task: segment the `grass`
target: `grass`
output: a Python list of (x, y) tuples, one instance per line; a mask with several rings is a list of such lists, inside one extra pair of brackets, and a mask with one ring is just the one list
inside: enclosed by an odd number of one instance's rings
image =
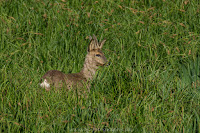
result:
[[(200, 5), (197, 0), (173, 1), (164, 0), (122, 1), (124, 0), (96, 1), (93, 0), (87, 1), (60, 0), (56, 1), (36, 0), (22, 1), (24, 0), (6, 1), (1, 0), (0, 5), (0, 90), (0, 132), (104, 132), (104, 131), (113, 132), (200, 132), (200, 55), (198, 54), (200, 51)], [(82, 67), (86, 53), (86, 49), (89, 43), (88, 36), (93, 34), (97, 35), (98, 39), (108, 38), (103, 50), (105, 55), (111, 63), (109, 67), (99, 68), (97, 75), (93, 82), (88, 98), (83, 97), (79, 97), (72, 91), (61, 90), (57, 91), (53, 90), (48, 92), (38, 86), (39, 79), (48, 70), (54, 69), (69, 73), (79, 72)]]

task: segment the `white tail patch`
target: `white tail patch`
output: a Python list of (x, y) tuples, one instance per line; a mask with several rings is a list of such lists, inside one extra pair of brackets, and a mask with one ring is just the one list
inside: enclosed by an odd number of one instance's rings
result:
[(48, 83), (46, 79), (44, 79), (44, 81), (39, 85), (43, 88), (50, 88), (50, 84)]

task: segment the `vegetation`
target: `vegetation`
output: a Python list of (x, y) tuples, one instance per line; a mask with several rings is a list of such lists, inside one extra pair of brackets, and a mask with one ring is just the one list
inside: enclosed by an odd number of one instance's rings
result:
[[(0, 98), (0, 132), (96, 132), (102, 132), (107, 131), (112, 132), (200, 132), (200, 54), (200, 9), (199, 0), (136, 0), (132, 1), (128, 0), (106, 0), (102, 1), (88, 0), (89, 1), (77, 0), (2, 0), (0, 4)], [(98, 72), (95, 79), (92, 83), (91, 91), (87, 97), (79, 97), (74, 91), (58, 90), (54, 90), (47, 92), (39, 87), (38, 84), (41, 77), (46, 71), (54, 69), (69, 73), (79, 72), (83, 66), (84, 59), (86, 54), (86, 49), (89, 43), (88, 36), (94, 34), (100, 39), (107, 38), (103, 51), (110, 62), (109, 66), (99, 68)]]

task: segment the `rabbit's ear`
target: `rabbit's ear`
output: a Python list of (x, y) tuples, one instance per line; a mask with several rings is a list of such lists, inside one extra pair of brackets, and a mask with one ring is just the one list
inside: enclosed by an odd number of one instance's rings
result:
[(99, 44), (99, 48), (102, 49), (103, 46), (106, 41), (106, 39), (102, 40)]

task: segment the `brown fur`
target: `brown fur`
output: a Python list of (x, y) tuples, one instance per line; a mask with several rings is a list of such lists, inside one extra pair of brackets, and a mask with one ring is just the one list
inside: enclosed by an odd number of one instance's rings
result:
[[(66, 87), (69, 89), (73, 88), (74, 87), (85, 87), (89, 89), (90, 87), (90, 82), (93, 78), (97, 69), (98, 69), (98, 66), (103, 66), (108, 61), (101, 50), (102, 47), (105, 42), (105, 40), (101, 41), (103, 42), (98, 42), (95, 36), (93, 34), (93, 37), (90, 37), (90, 43), (88, 47), (88, 52), (85, 59), (84, 65), (82, 69), (79, 73), (72, 73), (66, 74), (60, 71), (56, 70), (51, 70), (47, 72), (44, 75), (41, 79), (41, 83), (40, 86), (45, 88), (47, 91), (51, 89), (52, 85), (53, 86), (56, 88)], [(46, 86), (41, 84), (46, 80), (46, 83), (50, 84), (50, 86)]]

